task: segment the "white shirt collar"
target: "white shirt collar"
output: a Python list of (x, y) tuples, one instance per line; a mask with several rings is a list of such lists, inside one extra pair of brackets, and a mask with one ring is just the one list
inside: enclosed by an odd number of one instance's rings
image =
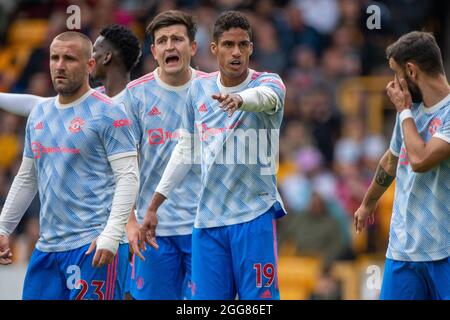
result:
[(57, 95), (55, 100), (55, 104), (58, 109), (66, 109), (78, 104), (85, 100), (86, 98), (92, 94), (95, 90), (91, 88), (86, 93), (76, 100), (72, 102), (67, 104), (63, 104), (59, 102), (59, 95)]
[(439, 109), (444, 106), (449, 102), (450, 98), (450, 94), (447, 95), (447, 96), (440, 101), (434, 105), (428, 108), (424, 106), (423, 101), (420, 105), (420, 110), (428, 114), (434, 113), (435, 112)]
[(196, 74), (196, 70), (192, 68), (190, 68), (191, 70), (191, 77), (189, 81), (183, 85), (179, 86), (173, 86), (168, 84), (161, 79), (158, 73), (159, 66), (153, 72), (154, 77), (156, 81), (158, 84), (159, 85), (164, 88), (171, 91), (181, 91), (187, 89), (190, 85), (191, 81), (195, 78)]
[(221, 75), (219, 71), (218, 76), (216, 81), (218, 86), (221, 93), (233, 93), (243, 91), (251, 80), (254, 73), (254, 70), (250, 69), (248, 69), (248, 74), (245, 80), (237, 86), (229, 87), (224, 86), (221, 82)]

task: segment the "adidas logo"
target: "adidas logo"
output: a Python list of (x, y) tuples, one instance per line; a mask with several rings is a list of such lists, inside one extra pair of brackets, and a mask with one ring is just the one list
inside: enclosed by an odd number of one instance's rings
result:
[(161, 113), (157, 107), (155, 105), (148, 113), (148, 115), (152, 116), (156, 116), (161, 114)]
[(200, 112), (208, 112), (208, 110), (205, 103), (204, 103), (200, 106), (199, 111)]
[(38, 123), (35, 127), (36, 130), (41, 130), (45, 127), (44, 126), (42, 121)]
[(268, 299), (272, 298), (272, 295), (269, 289), (265, 289), (267, 290), (263, 292), (260, 296), (260, 298), (264, 299)]

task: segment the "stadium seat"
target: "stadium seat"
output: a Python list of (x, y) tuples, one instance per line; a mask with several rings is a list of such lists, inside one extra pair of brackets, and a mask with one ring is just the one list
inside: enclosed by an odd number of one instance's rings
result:
[(29, 47), (35, 47), (40, 46), (43, 42), (46, 36), (48, 25), (48, 21), (44, 19), (21, 19), (13, 22), (9, 29), (7, 37), (7, 44), (21, 45)]
[(315, 285), (317, 279), (320, 274), (322, 264), (320, 259), (314, 257), (292, 256), (280, 256), (278, 264), (278, 274), (281, 299), (285, 300), (296, 299), (307, 299)]

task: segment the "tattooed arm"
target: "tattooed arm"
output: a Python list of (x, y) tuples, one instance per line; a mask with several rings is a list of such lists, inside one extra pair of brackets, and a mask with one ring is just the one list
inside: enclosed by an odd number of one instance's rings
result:
[(373, 214), (378, 201), (391, 184), (395, 177), (397, 167), (398, 159), (389, 149), (383, 156), (380, 161), (374, 177), (365, 195), (362, 203), (354, 215), (354, 222), (357, 234), (364, 229), (368, 217), (373, 221)]

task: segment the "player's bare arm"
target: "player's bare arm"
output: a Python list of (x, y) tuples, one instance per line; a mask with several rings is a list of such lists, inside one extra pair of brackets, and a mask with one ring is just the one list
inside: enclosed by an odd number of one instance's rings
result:
[(379, 163), (374, 177), (365, 195), (361, 205), (354, 214), (354, 223), (357, 234), (359, 233), (365, 228), (368, 218), (370, 223), (373, 223), (374, 217), (373, 215), (378, 201), (391, 184), (395, 177), (398, 160), (398, 158), (388, 149), (381, 159)]

